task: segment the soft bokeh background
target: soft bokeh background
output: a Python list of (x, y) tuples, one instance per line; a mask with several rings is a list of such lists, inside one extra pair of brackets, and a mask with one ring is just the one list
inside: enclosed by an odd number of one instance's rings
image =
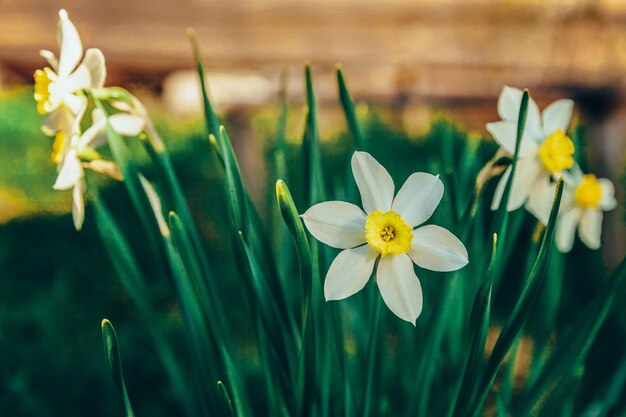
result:
[[(144, 415), (158, 416), (179, 412), (166, 387), (147, 335), (114, 274), (94, 228), (89, 208), (84, 232), (74, 232), (69, 214), (70, 194), (51, 190), (56, 170), (50, 162), (51, 140), (39, 133), (40, 120), (32, 95), (32, 72), (44, 65), (38, 49), (57, 50), (55, 29), (58, 9), (67, 8), (87, 47), (100, 47), (106, 56), (109, 76), (106, 85), (122, 85), (140, 96), (150, 109), (173, 154), (200, 227), (220, 273), (235, 280), (216, 216), (223, 212), (215, 169), (200, 117), (200, 95), (184, 28), (195, 27), (204, 53), (213, 100), (229, 126), (251, 191), (267, 217), (275, 178), (264, 164), (275, 126), (280, 72), (289, 69), (289, 137), (296, 141), (302, 129), (302, 64), (312, 62), (320, 106), (320, 129), (329, 158), (346, 152), (344, 123), (336, 93), (334, 67), (343, 64), (353, 96), (362, 104), (359, 111), (369, 116), (380, 139), (406, 143), (413, 153), (403, 154), (403, 168), (396, 168), (399, 179), (412, 171), (411, 158), (421, 148), (420, 138), (437, 147), (437, 131), (431, 124), (442, 117), (454, 119), (460, 129), (489, 142), (484, 123), (497, 120), (496, 101), (503, 84), (528, 88), (541, 107), (558, 98), (569, 97), (576, 101), (576, 121), (583, 129), (587, 168), (616, 182), (619, 207), (605, 217), (602, 249), (588, 272), (602, 274), (596, 267), (601, 259), (611, 268), (624, 254), (623, 176), (626, 145), (626, 2), (618, 0), (484, 1), (470, 0), (286, 1), (134, 0), (86, 1), (0, 0), (0, 415), (113, 415), (120, 410), (101, 356), (99, 324), (102, 317), (110, 317), (120, 330), (129, 376)], [(155, 283), (165, 314), (163, 325), (173, 336), (180, 333), (178, 313), (167, 286)], [(113, 183), (105, 187), (119, 206), (113, 208), (123, 217), (127, 206), (123, 190)], [(236, 284), (225, 279), (225, 296), (236, 300)], [(159, 392), (159, 401), (150, 401), (150, 392)], [(246, 339), (244, 322), (241, 338)]]

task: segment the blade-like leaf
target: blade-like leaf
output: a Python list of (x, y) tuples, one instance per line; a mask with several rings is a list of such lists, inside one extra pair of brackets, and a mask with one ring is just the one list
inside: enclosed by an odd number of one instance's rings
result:
[(381, 309), (382, 301), (381, 297), (377, 297), (375, 301), (373, 320), (371, 326), (371, 331), (368, 343), (367, 354), (366, 377), (365, 388), (363, 396), (363, 416), (368, 416), (372, 415), (371, 409), (372, 403), (377, 404), (379, 402), (375, 400), (381, 397), (374, 391), (375, 377), (377, 373), (377, 365), (379, 362), (378, 351), (381, 338), (380, 332), (381, 322)]
[(473, 336), (463, 374), (463, 376), (453, 413), (454, 416), (463, 416), (462, 412), (475, 394), (478, 384), (480, 376), (480, 371), (483, 361), (486, 340), (489, 327), (491, 304), (491, 298), (495, 265), (497, 256), (497, 235), (494, 234), (493, 240), (491, 260), (483, 281), (475, 297), (470, 317), (469, 326), (470, 332)]
[(322, 172), (321, 153), (317, 120), (317, 102), (314, 91), (310, 65), (305, 67), (305, 80), (307, 111), (305, 131), (303, 139), (304, 165), (305, 178), (308, 196), (309, 196), (309, 204), (314, 204), (324, 200), (326, 196), (325, 184)]
[(294, 242), (300, 268), (300, 278), (302, 294), (301, 303), (301, 327), (303, 335), (306, 326), (307, 318), (310, 313), (311, 307), (312, 275), (312, 270), (310, 249), (304, 228), (291, 194), (287, 186), (282, 180), (278, 180), (276, 184), (276, 195), (280, 211)]
[[(506, 183), (497, 212), (495, 216), (492, 230), (498, 234), (500, 247), (498, 249), (499, 255), (499, 262), (496, 266), (494, 280), (495, 285), (497, 290), (503, 266), (508, 258), (507, 253), (507, 247), (511, 247), (514, 245), (508, 241), (514, 241), (517, 230), (509, 226), (510, 215), (507, 207), (516, 170), (528, 112), (529, 94), (528, 90), (524, 90), (521, 100), (517, 124), (515, 148), (514, 153), (510, 167), (510, 174)], [(508, 235), (512, 235), (510, 240)]]
[(174, 353), (170, 342), (165, 335), (162, 328), (155, 319), (158, 315), (152, 305), (149, 287), (146, 283), (132, 250), (123, 233), (112, 216), (106, 205), (95, 189), (91, 187), (91, 192), (94, 196), (95, 221), (106, 250), (111, 258), (113, 266), (125, 289), (155, 341), (154, 345), (170, 379), (172, 388), (184, 406), (188, 416), (198, 415), (193, 399), (192, 390), (183, 389), (188, 382)]
[(236, 417), (236, 416), (229, 393), (228, 392), (222, 381), (217, 381), (217, 388), (220, 395), (221, 400), (228, 417)]
[[(203, 246), (201, 238), (191, 214), (177, 176), (172, 165), (167, 149), (163, 146), (156, 148), (153, 143), (163, 143), (159, 140), (142, 140), (164, 184), (173, 203), (173, 207), (180, 217), (176, 220), (183, 223), (176, 225), (182, 227), (178, 236), (185, 235), (187, 242), (187, 261), (193, 261), (195, 265), (194, 271), (196, 279), (206, 290), (205, 294), (214, 308), (212, 317), (220, 321), (220, 325), (224, 328), (228, 327), (223, 307), (211, 268)], [(151, 127), (148, 134), (157, 135), (156, 131)]]
[(528, 90), (524, 90), (521, 100), (519, 114), (517, 124), (515, 148), (511, 164), (511, 171), (503, 192), (499, 207), (496, 213), (496, 217), (494, 221), (494, 229), (499, 232), (498, 234), (501, 244), (503, 244), (504, 232), (506, 228), (506, 223), (508, 216), (508, 212), (507, 207), (512, 186), (515, 175), (522, 140), (525, 128), (528, 110), (529, 95)]
[[(203, 100), (205, 121), (208, 133), (208, 134), (212, 134), (217, 137), (219, 133), (220, 123), (219, 119), (210, 100), (202, 60), (200, 49), (195, 30), (191, 28), (187, 28), (187, 33), (192, 49), (193, 55), (201, 86)], [(220, 154), (223, 149), (220, 148)]]
[[(147, 234), (147, 242), (155, 254), (161, 253), (159, 247), (154, 243), (158, 241), (158, 234), (154, 224), (151, 220), (150, 209), (150, 205), (142, 189), (139, 178), (140, 172), (131, 155), (126, 143), (107, 121), (107, 127), (106, 127), (108, 143), (114, 160), (119, 167), (124, 179), (124, 184), (135, 209)], [(102, 111), (108, 118), (108, 114), (102, 102), (98, 99), (94, 99), (95, 106)]]
[(348, 89), (344, 75), (343, 67), (337, 65), (336, 72), (338, 86), (339, 96), (350, 132), (356, 144), (357, 149), (363, 151), (367, 150), (367, 138), (357, 118), (354, 103)]
[(470, 402), (466, 415), (473, 415), (480, 410), (487, 396), (502, 363), (516, 338), (521, 332), (532, 307), (541, 288), (553, 242), (555, 226), (563, 191), (563, 179), (561, 178), (558, 182), (549, 220), (543, 237), (537, 258), (511, 314), (504, 326), (498, 338), (488, 361), (487, 366), (479, 385), (475, 399)]
[(124, 379), (121, 360), (116, 332), (109, 320), (104, 319), (101, 324), (103, 345), (106, 362), (114, 381), (122, 396), (126, 417), (134, 417), (134, 413), (129, 399)]
[(247, 232), (247, 227), (248, 221), (247, 217), (243, 183), (238, 163), (234, 154), (230, 140), (226, 131), (222, 125), (219, 131), (219, 137), (218, 142), (223, 150), (224, 160), (224, 166), (226, 177), (226, 183), (228, 196), (228, 200), (231, 217), (235, 228)]
[(626, 277), (626, 259), (622, 261), (611, 277), (610, 282), (606, 287), (587, 308), (582, 311), (568, 333), (563, 336), (550, 356), (533, 386), (526, 388), (519, 399), (515, 414), (520, 416), (527, 415), (534, 406), (538, 402), (549, 387), (573, 369), (577, 364), (581, 364), (587, 355), (618, 294), (623, 294)]

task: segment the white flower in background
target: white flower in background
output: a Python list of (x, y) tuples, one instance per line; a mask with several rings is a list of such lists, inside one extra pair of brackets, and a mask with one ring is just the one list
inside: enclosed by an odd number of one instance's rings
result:
[(35, 71), (34, 76), (35, 84), (34, 95), (39, 113), (48, 115), (42, 126), (44, 133), (50, 136), (56, 136), (54, 146), (52, 158), (55, 163), (60, 164), (68, 148), (75, 119), (87, 101), (85, 97), (75, 94), (81, 90), (89, 88), (99, 88), (103, 86), (106, 76), (104, 57), (100, 49), (88, 49), (83, 57), (83, 47), (78, 33), (65, 10), (60, 10), (57, 35), (60, 50), (58, 59), (51, 51), (43, 50), (39, 53), (48, 61), (51, 66)]
[[(572, 115), (573, 101), (567, 99), (557, 100), (545, 108), (541, 114), (533, 99), (529, 97), (527, 117), (524, 133), (520, 146), (518, 161), (507, 207), (508, 211), (516, 210), (530, 199), (539, 195), (543, 196), (552, 183), (563, 171), (574, 167), (574, 144), (566, 134)], [(513, 155), (515, 148), (517, 124), (522, 95), (522, 90), (505, 86), (500, 94), (498, 102), (498, 111), (501, 121), (487, 124), (487, 129), (502, 148)], [(495, 210), (499, 207), (507, 180), (512, 170), (508, 167), (497, 186), (491, 208)]]
[[(595, 175), (583, 173), (576, 165), (572, 170), (565, 175), (564, 190), (556, 225), (555, 239), (557, 248), (562, 252), (569, 252), (572, 248), (577, 228), (581, 241), (591, 249), (598, 249), (601, 244), (601, 236), (603, 216), (603, 212), (613, 210), (617, 205), (614, 193), (614, 185), (610, 180), (602, 178), (598, 179)], [(544, 195), (540, 195), (529, 201), (528, 208), (542, 223), (546, 224), (549, 216), (552, 200), (556, 188), (554, 185), (544, 191)]]
[[(67, 190), (72, 189), (73, 199), (72, 212), (74, 224), (77, 230), (81, 230), (84, 220), (84, 194), (85, 190), (84, 169), (89, 169), (122, 181), (117, 165), (113, 162), (101, 159), (96, 148), (106, 142), (106, 134), (107, 119), (104, 113), (99, 109), (95, 109), (92, 114), (92, 125), (81, 134), (80, 129), (80, 124), (84, 111), (84, 107), (77, 115), (73, 129), (72, 137), (66, 154), (62, 162), (59, 173), (53, 188), (57, 190)], [(134, 117), (124, 114), (118, 114), (109, 116), (108, 120), (112, 127), (118, 134), (126, 136), (137, 136), (143, 129), (143, 124)]]
[(468, 264), (468, 255), (465, 247), (454, 235), (442, 227), (429, 225), (413, 229), (430, 218), (443, 196), (444, 186), (439, 177), (426, 173), (414, 173), (407, 180), (394, 198), (394, 183), (387, 170), (366, 152), (355, 152), (352, 158), (352, 169), (361, 197), (365, 212), (357, 206), (346, 202), (332, 201), (316, 204), (302, 215), (305, 225), (314, 237), (327, 245), (344, 250), (333, 261), (325, 278), (324, 291), (326, 300), (340, 300), (355, 294), (366, 285), (378, 260), (376, 280), (383, 299), (392, 312), (401, 318), (414, 324), (422, 309), (422, 289), (413, 267), (413, 262), (421, 267), (436, 271), (454, 271)]

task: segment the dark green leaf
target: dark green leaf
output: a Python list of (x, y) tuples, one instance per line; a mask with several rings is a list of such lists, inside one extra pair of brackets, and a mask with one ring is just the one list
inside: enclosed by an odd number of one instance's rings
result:
[(101, 324), (104, 351), (106, 362), (116, 385), (121, 393), (125, 410), (125, 417), (134, 417), (134, 413), (129, 399), (124, 379), (121, 360), (116, 332), (109, 320), (104, 319)]

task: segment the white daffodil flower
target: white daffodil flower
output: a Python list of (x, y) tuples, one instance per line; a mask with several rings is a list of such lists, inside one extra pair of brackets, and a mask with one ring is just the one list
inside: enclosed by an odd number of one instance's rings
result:
[(87, 101), (85, 97), (75, 94), (81, 90), (89, 88), (99, 88), (103, 86), (106, 76), (106, 69), (103, 53), (97, 48), (88, 49), (83, 58), (83, 48), (77, 29), (70, 20), (66, 11), (62, 9), (59, 13), (57, 35), (59, 46), (59, 57), (57, 58), (51, 51), (43, 50), (39, 53), (48, 61), (51, 66), (35, 71), (34, 76), (35, 83), (34, 96), (37, 103), (37, 108), (40, 114), (48, 115), (42, 126), (44, 133), (50, 136), (55, 136), (55, 140), (52, 159), (56, 164), (60, 164), (69, 146), (75, 119)]
[(324, 290), (326, 300), (341, 300), (358, 292), (366, 285), (378, 260), (376, 280), (383, 299), (391, 311), (399, 317), (414, 324), (422, 309), (422, 289), (412, 264), (435, 271), (454, 271), (468, 264), (468, 254), (463, 244), (449, 231), (434, 224), (415, 228), (429, 219), (443, 197), (444, 187), (439, 177), (426, 173), (412, 173), (394, 198), (394, 183), (387, 170), (366, 152), (355, 152), (352, 158), (352, 169), (360, 193), (364, 211), (357, 206), (346, 202), (332, 201), (317, 204), (307, 210), (302, 217), (310, 233), (318, 240), (330, 246), (344, 250), (333, 261), (326, 276)]
[[(527, 118), (519, 152), (519, 156), (507, 206), (508, 211), (516, 210), (534, 196), (545, 194), (546, 189), (550, 187), (553, 180), (560, 176), (563, 171), (570, 168), (574, 165), (573, 155), (575, 150), (573, 142), (566, 134), (571, 118), (573, 109), (573, 101), (566, 99), (558, 100), (547, 106), (541, 114), (534, 100), (529, 98)], [(502, 120), (487, 124), (487, 129), (502, 148), (512, 155), (515, 150), (517, 124), (522, 95), (522, 90), (505, 86), (500, 94), (498, 102), (498, 113)], [(512, 170), (509, 166), (500, 180), (496, 189), (491, 208), (495, 210), (499, 207), (507, 180)]]
[[(598, 249), (601, 244), (601, 236), (603, 216), (603, 212), (613, 210), (617, 205), (614, 193), (614, 185), (610, 180), (602, 178), (598, 179), (594, 174), (584, 174), (576, 165), (565, 177), (564, 190), (556, 225), (555, 239), (556, 245), (560, 252), (568, 253), (572, 248), (577, 229), (581, 241), (591, 249)], [(527, 207), (542, 223), (546, 224), (549, 216), (552, 199), (556, 186), (552, 185), (543, 192), (543, 194), (529, 200)]]
[[(119, 180), (122, 179), (116, 164), (110, 161), (102, 160), (94, 149), (106, 142), (106, 133), (107, 119), (104, 113), (99, 109), (95, 109), (92, 114), (92, 125), (80, 135), (80, 122), (84, 113), (84, 108), (78, 112), (74, 126), (72, 138), (67, 152), (62, 162), (59, 173), (53, 188), (57, 190), (67, 190), (72, 189), (73, 199), (72, 212), (75, 230), (81, 230), (84, 220), (84, 194), (85, 188), (84, 167)], [(133, 118), (129, 121), (130, 116), (123, 114), (109, 116), (108, 121), (118, 134), (126, 136), (137, 136), (143, 129), (143, 125)]]

